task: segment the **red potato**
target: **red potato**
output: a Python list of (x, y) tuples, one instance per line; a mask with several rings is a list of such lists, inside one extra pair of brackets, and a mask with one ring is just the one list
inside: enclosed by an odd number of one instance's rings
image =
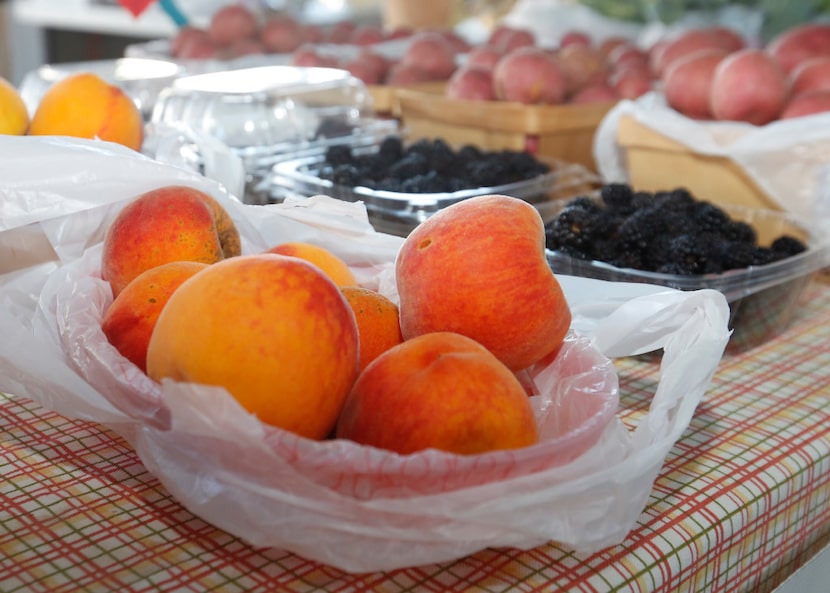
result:
[(712, 112), (710, 104), (711, 87), (717, 65), (730, 53), (723, 49), (704, 49), (673, 61), (666, 71), (663, 78), (665, 95), (668, 105), (677, 111), (689, 117), (697, 119), (712, 119)]
[(566, 79), (566, 95), (573, 95), (591, 82), (603, 81), (607, 80), (609, 72), (605, 62), (596, 49), (589, 45), (575, 44), (569, 44), (556, 52), (557, 59)]
[(798, 66), (810, 58), (823, 55), (830, 55), (830, 23), (811, 23), (792, 27), (780, 33), (769, 42), (765, 49), (781, 66), (787, 73), (791, 73)]
[(451, 29), (442, 29), (437, 31), (437, 32), (445, 37), (453, 49), (457, 53), (467, 53), (472, 47), (469, 42), (453, 30)]
[(747, 47), (746, 39), (738, 32), (726, 26), (716, 25), (712, 25), (707, 29), (712, 36), (719, 42), (720, 47), (731, 53)]
[(471, 66), (467, 65), (456, 70), (448, 81), (445, 93), (447, 97), (460, 100), (491, 101), (496, 99), (491, 70), (480, 66)]
[(788, 119), (821, 113), (830, 111), (830, 89), (818, 89), (804, 92), (791, 97), (778, 119)]
[(792, 70), (790, 74), (791, 86), (791, 92), (793, 95), (812, 90), (830, 89), (830, 54), (807, 59)]
[(562, 103), (566, 96), (567, 82), (563, 71), (554, 55), (540, 48), (532, 47), (524, 47), (511, 51), (500, 60), (493, 72), (494, 87), (497, 98), (501, 100), (514, 101), (526, 104), (553, 104)]
[(256, 15), (244, 5), (236, 3), (222, 6), (211, 16), (208, 27), (208, 32), (215, 43), (222, 46), (230, 45), (234, 40), (257, 36), (259, 25)]
[(500, 50), (493, 46), (487, 45), (482, 45), (474, 48), (468, 51), (466, 65), (486, 68), (492, 71), (498, 62), (504, 54)]
[(725, 49), (732, 52), (731, 42), (721, 34), (714, 32), (709, 28), (699, 28), (686, 30), (669, 39), (666, 44), (651, 53), (651, 62), (652, 70), (657, 77), (661, 78), (672, 61), (678, 58), (703, 49)]
[(277, 54), (281, 54), (290, 53), (297, 49), (306, 42), (306, 34), (304, 26), (293, 17), (286, 15), (273, 15), (266, 19), (259, 33), (260, 39), (267, 52)]
[(444, 35), (434, 31), (422, 31), (412, 36), (410, 43), (400, 60), (401, 63), (413, 66), (429, 74), (432, 80), (447, 80), (456, 68), (456, 53)]
[(622, 67), (610, 75), (609, 82), (620, 99), (635, 99), (643, 95), (652, 90), (653, 86), (653, 82), (649, 71), (640, 67)]
[(760, 49), (747, 48), (730, 54), (723, 58), (715, 69), (711, 83), (710, 104), (713, 117), (719, 120), (743, 121), (758, 125), (763, 125), (777, 119), (783, 110), (789, 98), (789, 84), (786, 74), (779, 64), (766, 52)]
[(592, 46), (593, 42), (591, 36), (587, 33), (580, 30), (567, 30), (560, 38), (558, 47), (563, 48), (574, 44), (579, 45)]
[(587, 85), (583, 87), (576, 93), (568, 99), (567, 103), (576, 104), (603, 103), (616, 101), (620, 98), (616, 91), (611, 85), (606, 82), (595, 82)]

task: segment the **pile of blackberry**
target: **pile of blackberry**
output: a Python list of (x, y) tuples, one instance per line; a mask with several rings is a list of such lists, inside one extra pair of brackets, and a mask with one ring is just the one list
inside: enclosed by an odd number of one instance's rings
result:
[(627, 183), (604, 184), (600, 190), (600, 201), (583, 195), (570, 200), (557, 217), (545, 223), (546, 247), (577, 259), (602, 261), (618, 267), (680, 275), (718, 274), (727, 270), (767, 264), (804, 252), (807, 247), (800, 239), (786, 235), (780, 236), (768, 247), (758, 245), (755, 229), (745, 222), (734, 220), (721, 208), (707, 201), (698, 200), (685, 188), (654, 192), (634, 191)]
[(471, 145), (466, 145), (455, 151), (442, 139), (423, 139), (406, 146), (398, 136), (391, 136), (384, 139), (376, 152), (369, 154), (357, 154), (350, 146), (344, 145), (333, 146), (327, 149), (324, 161), (316, 175), (339, 185), (348, 187), (363, 186), (371, 189), (405, 193), (439, 193), (502, 185), (531, 179), (550, 171), (550, 166), (538, 160), (529, 153), (509, 150), (485, 151)]

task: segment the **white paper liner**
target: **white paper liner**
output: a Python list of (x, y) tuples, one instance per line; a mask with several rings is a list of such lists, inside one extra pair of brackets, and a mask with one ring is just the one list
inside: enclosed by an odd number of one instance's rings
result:
[(687, 117), (668, 107), (665, 97), (660, 91), (652, 91), (635, 100), (621, 100), (608, 112), (600, 123), (594, 137), (593, 152), (600, 174), (605, 182), (628, 182), (628, 176), (623, 147), (617, 142), (617, 131), (620, 118), (625, 115), (633, 117), (637, 122), (686, 147), (693, 153), (725, 158), (737, 164), (750, 179), (783, 210), (804, 216), (827, 216), (830, 212), (830, 161), (826, 158), (830, 151), (830, 112), (772, 122), (763, 126), (731, 121), (702, 121)]
[[(2, 230), (25, 224), (42, 224), (61, 259), (0, 275), (0, 390), (29, 398), (64, 415), (107, 424), (133, 444), (142, 462), (183, 505), (203, 519), (256, 546), (282, 548), (350, 572), (378, 571), (456, 559), (490, 546), (513, 546), (525, 550), (553, 540), (587, 553), (620, 542), (637, 521), (668, 452), (687, 427), (728, 343), (728, 307), (722, 294), (708, 290), (685, 293), (648, 285), (618, 284), (564, 276), (559, 278), (573, 313), (572, 333), (561, 355), (548, 368), (532, 370), (539, 385), (556, 402), (547, 409), (584, 415), (574, 424), (589, 427), (594, 413), (601, 419), (586, 444), (554, 447), (557, 430), (554, 418), (544, 419), (545, 398), (534, 398), (546, 441), (525, 450), (462, 458), (433, 450), (405, 457), (343, 441), (314, 442), (265, 425), (241, 409), (223, 389), (167, 382), (158, 387), (114, 351), (100, 333), (100, 316), (112, 296), (99, 276), (101, 232), (115, 211), (143, 190), (174, 182), (203, 188), (227, 206), (243, 234), (243, 251), (254, 252), (280, 240), (310, 240), (330, 248), (348, 262), (366, 285), (375, 285), (394, 298), (393, 265), (402, 238), (373, 232), (362, 205), (323, 197), (272, 206), (244, 206), (209, 180), (104, 143), (28, 139), (20, 144), (0, 137), (0, 151), (13, 156), (0, 167), (10, 190), (0, 189), (3, 207)], [(616, 376), (606, 356), (623, 356), (665, 348), (659, 382), (650, 411), (631, 432), (613, 414), (616, 404)], [(606, 419), (596, 405), (583, 407), (593, 394), (601, 404), (614, 404)], [(43, 174), (44, 159), (58, 165), (57, 179)], [(13, 155), (41, 155), (37, 162)], [(83, 171), (83, 184), (70, 171)]]

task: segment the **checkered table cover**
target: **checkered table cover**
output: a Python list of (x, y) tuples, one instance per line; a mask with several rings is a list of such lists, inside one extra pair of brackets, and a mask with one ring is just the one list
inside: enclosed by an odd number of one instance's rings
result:
[[(256, 549), (197, 518), (179, 504), (141, 464), (127, 443), (106, 427), (62, 417), (26, 399), (0, 394), (0, 593), (54, 593), (147, 591), (242, 592), (259, 591), (404, 592), (527, 592), (556, 591), (741, 592), (763, 593), (771, 590), (830, 540), (830, 282), (825, 278), (810, 287), (792, 325), (778, 337), (748, 351), (727, 354), (688, 429), (668, 457), (639, 522), (622, 544), (591, 555), (581, 555), (552, 543), (527, 551), (491, 548), (454, 562), (357, 576), (278, 550)], [(618, 360), (623, 422), (632, 427), (645, 412), (659, 377), (656, 361), (641, 357)]]

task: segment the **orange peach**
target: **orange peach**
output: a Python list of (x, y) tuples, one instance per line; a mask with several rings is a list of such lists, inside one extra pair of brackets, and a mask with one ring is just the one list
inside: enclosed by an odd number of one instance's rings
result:
[(560, 346), (570, 326), (571, 314), (560, 285), (547, 263), (543, 221), (538, 211), (525, 200), (502, 195), (485, 195), (467, 199), (444, 208), (423, 222), (408, 235), (401, 246), (395, 265), (402, 333), (406, 340), (430, 332), (449, 331), (465, 335), (481, 343), (512, 370), (520, 370), (529, 366)]
[(144, 139), (143, 117), (138, 107), (130, 97), (119, 87), (108, 83), (93, 72), (79, 72), (70, 75), (52, 84), (44, 93), (33, 114), (29, 130), (30, 135), (59, 135), (102, 140), (119, 143), (136, 151), (140, 150)]
[(273, 254), (253, 254), (226, 259), (196, 274), (174, 292), (158, 319), (148, 348), (147, 373), (154, 380), (170, 379), (223, 387), (248, 411), (264, 422), (309, 438), (322, 439), (333, 429), (344, 400), (357, 376), (359, 337), (353, 313), (338, 287), (316, 267), (301, 259)]
[(337, 424), (336, 436), (402, 454), (408, 454), (431, 448), (459, 454), (476, 454), (490, 451), (526, 447), (538, 442), (538, 431), (529, 398), (517, 377), (485, 348), (470, 338), (451, 332), (439, 332), (419, 336), (394, 347), (382, 354), (361, 373), (347, 397)]
[(174, 261), (192, 261), (210, 264), (224, 259), (222, 246), (214, 217), (210, 208), (198, 191), (180, 186), (167, 186), (146, 192), (135, 198), (118, 213), (109, 228), (104, 241), (102, 256), (102, 278), (110, 283), (115, 297), (136, 277), (143, 272), (157, 266)]
[(0, 75), (0, 134), (17, 135), (24, 135), (27, 131), (29, 124), (29, 114), (25, 103), (17, 88)]
[(154, 327), (162, 309), (173, 293), (184, 281), (208, 266), (208, 264), (195, 262), (176, 261), (149, 269), (138, 276), (125, 287), (106, 310), (102, 319), (102, 329), (109, 342), (125, 357), (145, 372), (147, 349)]
[(311, 263), (319, 268), (340, 287), (356, 285), (357, 281), (353, 273), (344, 261), (328, 249), (312, 244), (300, 241), (295, 242), (285, 242), (271, 248), (266, 252), (299, 258)]
[(357, 286), (343, 286), (341, 291), (354, 312), (359, 335), (360, 354), (359, 361), (359, 371), (362, 372), (370, 362), (387, 350), (403, 341), (400, 327), (399, 312), (397, 305), (390, 299), (377, 291), (368, 288)]

